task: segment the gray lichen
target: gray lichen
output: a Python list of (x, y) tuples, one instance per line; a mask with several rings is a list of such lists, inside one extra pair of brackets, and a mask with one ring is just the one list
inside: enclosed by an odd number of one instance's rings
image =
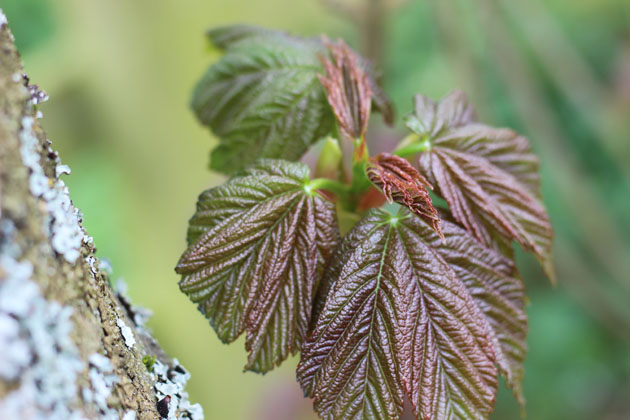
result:
[(36, 197), (41, 198), (45, 201), (49, 219), (48, 224), (53, 248), (70, 263), (74, 263), (80, 254), (79, 250), (84, 239), (85, 235), (79, 224), (80, 216), (79, 211), (72, 205), (67, 188), (62, 180), (56, 179), (51, 183), (40, 164), (39, 141), (33, 130), (34, 118), (26, 115), (21, 122), (22, 128), (20, 132), (21, 145), (20, 150), (24, 165), (30, 169), (29, 183), (31, 193)]
[[(156, 403), (165, 397), (170, 396), (168, 420), (204, 420), (203, 408), (198, 403), (192, 404), (189, 400), (189, 396), (185, 389), (187, 382), (190, 378), (190, 374), (179, 362), (175, 357), (170, 363), (160, 360), (159, 356), (148, 354), (143, 357), (143, 362), (149, 371), (154, 382), (154, 389), (156, 393)], [(134, 320), (134, 325), (139, 333), (147, 339), (152, 340), (150, 333), (145, 324), (151, 316), (151, 311), (141, 307), (132, 305), (127, 293), (127, 285), (123, 279), (119, 279), (116, 284), (116, 295), (126, 309), (130, 318)], [(144, 360), (151, 361), (145, 364)]]
[(0, 284), (0, 371), (0, 377), (6, 381), (19, 381), (19, 386), (9, 392), (7, 396), (0, 400), (0, 418), (13, 419), (23, 418), (34, 419), (82, 419), (81, 413), (72, 408), (77, 405), (77, 375), (83, 370), (84, 365), (70, 336), (74, 326), (71, 317), (74, 309), (48, 300), (42, 296), (38, 286), (32, 279), (33, 267), (28, 261), (21, 262), (3, 251), (0, 255), (0, 270), (6, 279)]
[[(150, 309), (133, 305), (127, 293), (128, 287), (124, 279), (120, 278), (116, 281), (115, 290), (116, 296), (126, 309), (128, 315), (132, 320), (136, 329), (141, 333), (150, 338), (150, 333), (146, 326), (146, 324), (152, 315), (153, 313)], [(103, 266), (103, 262), (107, 266), (109, 265), (109, 261), (101, 259), (101, 269)], [(109, 266), (110, 273), (111, 275), (111, 266)]]
[(169, 367), (158, 360), (154, 363), (153, 376), (155, 380), (155, 387), (158, 401), (167, 396), (170, 396), (168, 420), (172, 420), (176, 419), (181, 420), (187, 419), (194, 420), (204, 420), (203, 410), (200, 404), (190, 404), (188, 393), (185, 390), (186, 384), (190, 377), (190, 374), (179, 363), (178, 359), (173, 359), (172, 365)]
[[(184, 387), (189, 375), (176, 360), (172, 361), (153, 339), (145, 325), (151, 311), (134, 306), (120, 292), (117, 297), (109, 286), (110, 264), (95, 257), (93, 240), (82, 227), (82, 215), (73, 205), (66, 185), (59, 177), (70, 172), (69, 166), (63, 165), (37, 120), (44, 117), (36, 106), (48, 96), (25, 76), (5, 18), (0, 9), (0, 97), (4, 98), (0, 111), (0, 419), (94, 419), (153, 420), (158, 416), (157, 403), (167, 392), (171, 392), (170, 418), (198, 420), (204, 418), (200, 406), (189, 402)], [(141, 360), (147, 354), (156, 355), (162, 373), (150, 373)]]
[(93, 353), (89, 359), (89, 369), (90, 387), (85, 386), (82, 390), (82, 396), (85, 403), (96, 405), (99, 417), (104, 420), (114, 420), (119, 418), (117, 411), (108, 406), (108, 399), (112, 392), (114, 385), (121, 380), (114, 373), (114, 368), (108, 358), (98, 353)]

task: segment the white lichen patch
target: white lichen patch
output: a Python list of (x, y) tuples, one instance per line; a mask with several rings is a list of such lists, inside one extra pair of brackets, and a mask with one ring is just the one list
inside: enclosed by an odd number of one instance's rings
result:
[(132, 330), (126, 324), (121, 318), (117, 318), (116, 322), (120, 330), (124, 340), (126, 346), (131, 349), (135, 345), (136, 341)]
[(0, 356), (0, 377), (6, 381), (19, 381), (19, 386), (8, 393), (0, 402), (0, 419), (15, 419), (23, 418), (36, 419), (82, 419), (81, 414), (73, 410), (77, 397), (76, 378), (84, 367), (77, 350), (70, 336), (73, 326), (71, 319), (72, 308), (63, 306), (53, 301), (48, 301), (41, 295), (38, 285), (32, 280), (33, 270), (32, 266), (28, 261), (21, 262), (8, 253), (6, 247), (4, 243), (0, 251), (0, 272), (4, 279), (0, 284)]
[(178, 359), (173, 359), (172, 366), (168, 366), (158, 360), (155, 362), (152, 375), (154, 376), (157, 401), (161, 400), (167, 396), (170, 396), (168, 420), (182, 420), (186, 419), (193, 420), (204, 420), (203, 410), (200, 404), (190, 404), (188, 393), (185, 390), (186, 383), (190, 379), (190, 375), (179, 363)]
[(126, 412), (122, 419), (123, 420), (136, 420), (136, 412), (132, 410), (127, 412)]
[[(190, 378), (189, 372), (181, 365), (177, 359), (173, 359), (172, 363), (170, 366), (156, 359), (150, 370), (154, 381), (154, 388), (156, 392), (156, 404), (167, 396), (171, 397), (168, 406), (169, 412), (168, 419), (173, 420), (204, 420), (203, 410), (200, 404), (190, 404), (188, 393), (185, 390), (186, 383)], [(118, 298), (127, 311), (128, 316), (132, 319), (139, 334), (150, 337), (149, 332), (145, 325), (151, 315), (151, 311), (145, 308), (132, 305), (127, 293), (127, 283), (122, 279), (118, 279), (115, 285), (115, 291)]]
[(71, 174), (71, 170), (68, 165), (60, 164), (56, 166), (56, 177), (58, 178), (63, 174)]
[(5, 15), (1, 8), (0, 9), (0, 28), (6, 24), (8, 23)]
[(22, 128), (20, 132), (21, 145), (20, 150), (23, 162), (30, 169), (29, 184), (31, 193), (36, 197), (41, 198), (46, 202), (48, 233), (51, 237), (51, 242), (55, 251), (63, 256), (70, 263), (74, 263), (80, 255), (79, 250), (84, 239), (84, 233), (79, 223), (80, 219), (80, 213), (73, 205), (69, 197), (68, 189), (63, 181), (58, 179), (51, 180), (46, 176), (40, 163), (39, 142), (33, 130), (34, 118), (25, 116), (22, 120)]
[(85, 403), (95, 405), (100, 418), (109, 420), (119, 419), (117, 411), (109, 407), (107, 401), (111, 394), (114, 385), (119, 382), (119, 378), (114, 373), (114, 369), (109, 359), (99, 353), (93, 353), (89, 359), (89, 369), (88, 374), (90, 381), (91, 387), (84, 387), (82, 390), (82, 396)]

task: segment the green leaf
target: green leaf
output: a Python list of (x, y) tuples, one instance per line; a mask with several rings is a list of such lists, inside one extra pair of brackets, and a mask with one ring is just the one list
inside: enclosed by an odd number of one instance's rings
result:
[[(233, 25), (217, 28), (208, 31), (208, 36), (214, 46), (222, 50), (238, 45), (240, 43), (259, 42), (264, 43), (281, 41), (290, 36), (286, 33), (249, 25)], [(369, 60), (359, 55), (359, 61), (362, 68), (367, 73), (369, 85), (373, 95), (372, 100), (376, 110), (382, 113), (384, 119), (387, 124), (391, 125), (394, 119), (393, 106), (391, 101), (382, 88), (382, 75)]]
[(265, 373), (299, 350), (308, 331), (314, 295), (322, 274), (324, 265), (338, 242), (338, 236), (334, 205), (315, 192), (308, 191), (309, 169), (304, 164), (275, 160), (264, 160), (237, 174), (224, 185), (205, 192), (201, 196), (189, 230), (190, 245), (179, 261), (175, 271), (182, 275), (180, 287), (207, 317), (223, 342), (232, 342), (246, 330), (246, 348), (250, 352), (246, 369)]
[[(330, 291), (310, 337), (304, 346), (298, 372), (298, 378), (307, 395), (314, 397), (315, 408), (322, 418), (334, 420), (359, 419), (398, 419), (402, 413), (405, 396), (413, 403), (417, 419), (486, 419), (492, 409), (497, 386), (493, 333), (484, 313), (477, 306), (466, 286), (439, 250), (440, 238), (429, 226), (405, 209), (394, 216), (381, 210), (373, 210), (349, 234), (342, 243), (343, 252), (336, 252), (324, 277), (324, 283)], [(467, 253), (451, 235), (455, 225), (446, 223), (448, 255), (457, 261), (457, 252)], [(478, 272), (471, 263), (464, 266), (473, 273)]]
[[(211, 66), (196, 87), (192, 101), (192, 107), (201, 123), (208, 126), (221, 141), (211, 154), (211, 169), (230, 174), (249, 165), (259, 158), (279, 158), (289, 160), (298, 160), (314, 142), (332, 131), (334, 118), (317, 75), (324, 72), (319, 57), (329, 55), (320, 39), (295, 37), (282, 32), (246, 25), (237, 25), (210, 30), (208, 35), (213, 44), (225, 53), (219, 61)], [(366, 60), (359, 59), (368, 74), (368, 81), (374, 94), (373, 101), (389, 123), (392, 117), (391, 104), (376, 81), (373, 70)]]
[(467, 229), (477, 240), (490, 247), (505, 248), (505, 243), (515, 239), (527, 250), (535, 254), (552, 282), (555, 278), (551, 254), (553, 233), (548, 215), (539, 198), (538, 160), (531, 152), (527, 139), (509, 130), (502, 130), (474, 123), (474, 113), (461, 93), (447, 97), (437, 105), (427, 98), (420, 96), (415, 97), (417, 108), (413, 117), (409, 119), (408, 126), (422, 136), (428, 136), (430, 147), (419, 156), (419, 168), (436, 189), (437, 193), (446, 200), (454, 219)]
[(214, 28), (208, 31), (207, 35), (212, 44), (218, 49), (225, 50), (242, 42), (250, 42), (259, 41), (265, 43), (274, 38), (280, 39), (290, 37), (286, 33), (255, 26), (242, 24), (237, 24), (223, 27)]
[(226, 48), (226, 53), (219, 61), (210, 67), (196, 88), (192, 102), (192, 107), (200, 121), (211, 128), (221, 141), (218, 147), (211, 153), (211, 168), (226, 173), (231, 173), (252, 163), (259, 158), (276, 158), (296, 160), (318, 139), (331, 131), (334, 121), (323, 90), (317, 77), (322, 68), (317, 55), (326, 52), (318, 41), (290, 36), (285, 34), (256, 28), (241, 27), (210, 31), (211, 38), (222, 48)]

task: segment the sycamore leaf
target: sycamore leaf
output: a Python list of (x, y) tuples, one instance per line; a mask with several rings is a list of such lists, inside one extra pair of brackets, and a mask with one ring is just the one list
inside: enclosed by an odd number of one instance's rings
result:
[[(196, 87), (192, 101), (192, 107), (200, 121), (209, 127), (220, 140), (219, 145), (212, 151), (210, 168), (230, 174), (249, 165), (259, 158), (299, 159), (314, 142), (331, 131), (334, 121), (323, 87), (317, 78), (324, 70), (318, 57), (327, 56), (328, 52), (320, 39), (295, 37), (285, 33), (252, 26), (238, 25), (211, 30), (207, 34), (216, 47), (224, 51), (223, 57), (209, 68)], [(373, 77), (368, 64), (362, 59), (376, 104), (387, 118), (391, 118), (391, 106)]]
[(450, 129), (462, 126), (472, 122), (476, 121), (476, 114), (473, 108), (468, 101), (465, 94), (461, 91), (456, 90), (449, 94), (438, 103), (423, 95), (416, 95), (414, 99), (414, 113), (408, 116), (405, 121), (407, 126), (413, 131), (419, 134), (427, 136), (431, 138), (435, 137)]
[[(276, 40), (282, 41), (283, 38), (288, 37), (286, 33), (255, 26), (240, 24), (216, 28), (208, 31), (208, 36), (214, 46), (222, 50), (224, 50), (240, 43), (257, 42), (268, 42)], [(372, 92), (372, 100), (376, 110), (382, 113), (384, 119), (387, 124), (391, 125), (394, 119), (393, 108), (391, 101), (381, 87), (381, 74), (375, 68), (370, 61), (355, 52), (361, 67), (366, 74), (370, 89)]]
[(274, 38), (281, 40), (289, 36), (286, 33), (252, 25), (240, 24), (235, 24), (211, 29), (206, 33), (212, 45), (221, 50), (225, 50), (234, 46), (242, 42), (253, 42), (258, 41), (264, 43)]
[[(342, 242), (345, 254), (336, 253), (324, 280), (330, 291), (310, 337), (304, 346), (298, 372), (298, 378), (306, 394), (313, 397), (316, 410), (322, 418), (333, 420), (359, 419), (382, 420), (396, 419), (401, 416), (405, 396), (412, 402), (418, 419), (486, 419), (492, 409), (497, 386), (493, 336), (491, 326), (456, 272), (433, 243), (440, 240), (431, 228), (405, 209), (394, 216), (380, 210), (372, 210)], [(456, 261), (458, 252), (467, 252), (449, 239), (444, 247), (453, 246), (452, 256)], [(478, 281), (480, 289), (485, 287), (485, 278)], [(457, 227), (448, 223), (448, 234)], [(472, 274), (478, 272), (471, 266), (465, 265)]]
[(416, 231), (450, 266), (458, 277), (465, 285), (478, 307), (485, 315), (493, 333), (493, 346), (499, 368), (519, 403), (524, 407), (524, 398), (522, 394), (522, 380), (524, 373), (523, 363), (526, 355), (527, 316), (525, 310), (526, 297), (524, 285), (512, 260), (495, 251), (486, 248), (477, 241), (465, 230), (454, 223), (443, 220), (444, 241), (428, 229)]
[(473, 123), (454, 129), (440, 138), (440, 145), (484, 158), (497, 167), (507, 172), (518, 180), (532, 194), (540, 200), (539, 158), (532, 152), (528, 139), (518, 134), (511, 129), (497, 128), (477, 123)]
[(223, 342), (232, 342), (246, 330), (246, 348), (250, 352), (246, 369), (265, 373), (299, 350), (308, 331), (314, 294), (322, 274), (324, 265), (338, 242), (334, 205), (308, 188), (309, 169), (304, 164), (275, 160), (264, 160), (236, 175), (224, 185), (205, 192), (201, 196), (189, 232), (190, 245), (181, 258), (175, 270), (182, 275), (180, 287), (207, 317)]
[(197, 86), (192, 102), (193, 109), (202, 123), (209, 126), (220, 139), (220, 144), (212, 151), (211, 168), (226, 173), (231, 173), (252, 163), (259, 158), (277, 158), (296, 160), (319, 138), (330, 132), (333, 122), (332, 114), (326, 100), (324, 91), (317, 77), (322, 68), (317, 56), (325, 51), (318, 41), (290, 36), (286, 34), (262, 29), (239, 26), (233, 30), (225, 29), (209, 33), (210, 37), (222, 48), (226, 48), (225, 55), (209, 69)]
[(408, 121), (408, 126), (422, 136), (427, 136), (430, 146), (419, 158), (419, 168), (436, 188), (436, 192), (446, 200), (453, 217), (479, 241), (490, 247), (500, 248), (505, 241), (517, 240), (526, 250), (532, 251), (538, 258), (548, 276), (553, 280), (554, 273), (551, 255), (553, 233), (548, 215), (539, 198), (539, 179), (537, 173), (537, 160), (530, 150), (527, 140), (509, 130), (501, 130), (473, 123), (473, 112), (461, 94), (449, 96), (437, 105), (425, 97), (417, 96), (416, 103), (419, 107)]
[(352, 140), (363, 138), (367, 129), (371, 105), (372, 93), (366, 72), (360, 66), (358, 56), (341, 40), (334, 44), (325, 38), (324, 42), (332, 57), (332, 61), (324, 57), (320, 58), (325, 70), (325, 75), (320, 75), (319, 78), (326, 91), (328, 101), (338, 121), (341, 134), (347, 139)]
[(440, 220), (437, 211), (433, 206), (427, 188), (433, 188), (429, 182), (405, 159), (388, 153), (381, 153), (368, 161), (367, 173), (368, 177), (383, 193), (390, 203), (395, 202), (404, 205), (430, 225), (438, 234), (442, 236)]

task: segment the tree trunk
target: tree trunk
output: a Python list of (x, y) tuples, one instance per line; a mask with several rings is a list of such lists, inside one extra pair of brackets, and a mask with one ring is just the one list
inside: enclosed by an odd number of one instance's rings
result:
[(93, 241), (81, 225), (81, 214), (71, 203), (67, 188), (59, 176), (70, 171), (61, 162), (38, 122), (38, 103), (46, 99), (46, 95), (28, 82), (4, 15), (0, 9), (0, 419), (157, 419), (161, 417), (185, 419), (203, 419), (200, 405), (189, 403), (184, 387), (189, 375), (175, 360), (167, 357), (144, 326), (148, 314), (146, 310), (132, 306), (124, 294), (111, 290), (107, 273), (95, 255)]

